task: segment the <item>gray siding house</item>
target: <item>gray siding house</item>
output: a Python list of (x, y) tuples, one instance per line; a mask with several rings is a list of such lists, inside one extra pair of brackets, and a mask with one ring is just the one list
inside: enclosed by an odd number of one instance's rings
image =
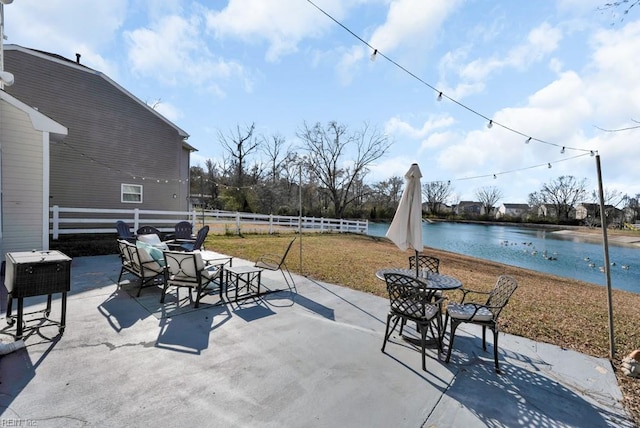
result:
[(49, 206), (114, 209), (141, 209), (183, 211), (189, 210), (189, 155), (195, 149), (186, 142), (188, 134), (102, 73), (82, 65), (79, 60), (73, 61), (58, 55), (7, 44), (4, 49), (4, 68), (14, 74), (16, 82), (5, 91), (68, 129), (68, 135), (58, 144), (51, 146), (50, 157)]

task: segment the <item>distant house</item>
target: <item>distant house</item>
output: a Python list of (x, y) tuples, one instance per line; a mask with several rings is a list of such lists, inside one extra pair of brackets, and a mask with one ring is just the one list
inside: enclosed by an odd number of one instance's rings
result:
[[(543, 204), (538, 207), (538, 216), (540, 217), (553, 219), (558, 220), (559, 218), (559, 214), (557, 206), (554, 204)], [(575, 208), (567, 206), (568, 212), (568, 219), (574, 219), (576, 214)]]
[(104, 74), (81, 64), (79, 54), (76, 62), (54, 54), (8, 44), (4, 49), (4, 68), (15, 75), (15, 84), (4, 89), (9, 94), (68, 129), (68, 134), (62, 142), (51, 146), (48, 185), (48, 205), (89, 208), (132, 208), (188, 211), (190, 153), (195, 149), (186, 142), (188, 134)]
[(67, 134), (67, 128), (0, 89), (0, 145), (1, 155), (0, 178), (2, 197), (0, 216), (0, 251), (4, 262), (6, 252), (19, 251), (28, 251), (32, 249), (48, 249), (49, 231), (49, 154), (52, 147), (60, 142)]
[(530, 208), (528, 204), (516, 203), (502, 203), (498, 208), (496, 212), (496, 218), (523, 218), (529, 214)]
[(479, 216), (484, 214), (484, 207), (481, 202), (467, 201), (460, 201), (455, 208), (455, 213), (458, 215), (475, 216)]
[(575, 214), (575, 218), (579, 220), (583, 220), (589, 217), (595, 218), (600, 216), (600, 205), (595, 203), (581, 203), (576, 206)]

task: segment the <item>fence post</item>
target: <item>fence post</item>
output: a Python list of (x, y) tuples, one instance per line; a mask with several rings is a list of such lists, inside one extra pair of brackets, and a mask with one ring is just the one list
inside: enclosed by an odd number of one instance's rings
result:
[(140, 216), (138, 207), (137, 209), (136, 207), (134, 210), (134, 231), (136, 231), (138, 230), (140, 226), (139, 221), (139, 216)]
[(53, 231), (53, 240), (57, 240), (59, 236), (59, 206), (55, 205), (54, 204), (52, 212), (52, 216), (53, 224), (52, 223)]
[(273, 234), (274, 233), (273, 228), (273, 214), (270, 214), (269, 217), (269, 234)]

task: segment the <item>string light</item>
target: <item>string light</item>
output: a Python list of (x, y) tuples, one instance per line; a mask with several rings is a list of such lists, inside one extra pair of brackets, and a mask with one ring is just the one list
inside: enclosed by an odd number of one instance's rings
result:
[(563, 146), (560, 152), (562, 154), (566, 153), (565, 152), (565, 147)]
[(525, 144), (529, 144), (531, 142), (532, 138), (533, 137), (528, 137), (526, 141), (525, 140)]
[(377, 52), (378, 52), (377, 49), (374, 49), (373, 53), (371, 54), (370, 59), (371, 61), (375, 61), (376, 60)]
[[(498, 175), (502, 175), (515, 173), (532, 169), (544, 167), (551, 168), (552, 164), (556, 164), (562, 162), (566, 162), (571, 160), (589, 155), (589, 153), (583, 153), (571, 157), (565, 158), (550, 162), (517, 169), (499, 172), (490, 174), (452, 179), (448, 180), (446, 184), (450, 185), (452, 180), (455, 181), (462, 181), (473, 180), (482, 178), (497, 177)], [(443, 182), (441, 180), (434, 182)]]
[(443, 95), (442, 91), (441, 93), (440, 91), (437, 97), (437, 101), (440, 101), (438, 102), (442, 101)]
[[(313, 6), (319, 11), (365, 45), (371, 49), (374, 49), (375, 56), (381, 56), (395, 66), (426, 86), (438, 93), (439, 98), (441, 93), (445, 97), (445, 95), (433, 86), (416, 75), (403, 66), (372, 47), (368, 42), (363, 39), (343, 24), (317, 5), (311, 0), (306, 1)], [(503, 124), (490, 120), (488, 127), (494, 126), (494, 124), (514, 133), (528, 138), (527, 143), (533, 139), (522, 132)], [(448, 96), (447, 99), (456, 104), (460, 107), (474, 114), (483, 118), (488, 119), (487, 117), (470, 107)], [(566, 150), (571, 150), (589, 153), (592, 150), (565, 146)], [(560, 145), (539, 139), (534, 139), (539, 143), (557, 147), (562, 147)]]
[(487, 123), (487, 128), (491, 129), (493, 126), (493, 120), (489, 120), (488, 125)]

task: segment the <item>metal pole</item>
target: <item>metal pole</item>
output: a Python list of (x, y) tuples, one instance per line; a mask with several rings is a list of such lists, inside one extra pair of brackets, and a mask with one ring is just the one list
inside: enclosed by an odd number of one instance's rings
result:
[(299, 267), (300, 275), (303, 275), (302, 266), (302, 161), (299, 165), (299, 223), (298, 227), (299, 237)]
[(606, 277), (607, 292), (608, 312), (609, 325), (610, 347), (610, 358), (613, 359), (615, 355), (614, 329), (612, 300), (612, 291), (610, 271), (610, 266), (608, 246), (606, 211), (604, 201), (604, 196), (601, 171), (600, 156), (596, 154), (596, 161), (598, 185), (602, 234), (603, 238), (604, 266)]
[(205, 202), (203, 188), (203, 177), (201, 174), (200, 178), (201, 190), (201, 196), (202, 216), (202, 227), (206, 226), (205, 225), (205, 212), (204, 214), (205, 206), (204, 208)]

